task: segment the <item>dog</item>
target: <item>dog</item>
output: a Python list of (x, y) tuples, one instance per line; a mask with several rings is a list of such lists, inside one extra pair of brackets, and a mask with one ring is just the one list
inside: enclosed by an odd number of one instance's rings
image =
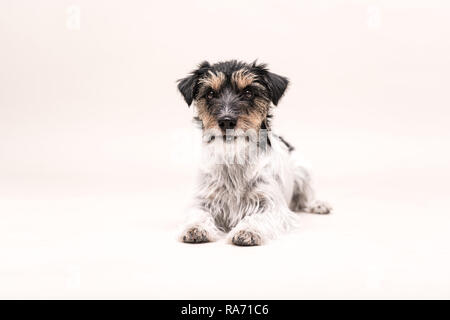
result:
[(233, 60), (214, 64), (204, 61), (185, 78), (178, 80), (178, 88), (189, 107), (194, 102), (196, 113), (195, 119), (201, 126), (203, 139), (202, 143), (203, 159), (200, 170), (200, 180), (199, 187), (185, 223), (180, 233), (179, 240), (188, 243), (201, 243), (215, 241), (227, 236), (230, 243), (239, 246), (254, 246), (263, 244), (297, 226), (297, 211), (326, 214), (332, 210), (329, 204), (314, 199), (310, 175), (307, 169), (296, 159), (294, 147), (281, 137), (272, 133), (271, 122), (273, 106), (277, 106), (288, 86), (289, 82), (287, 78), (268, 71), (267, 64), (249, 63)]

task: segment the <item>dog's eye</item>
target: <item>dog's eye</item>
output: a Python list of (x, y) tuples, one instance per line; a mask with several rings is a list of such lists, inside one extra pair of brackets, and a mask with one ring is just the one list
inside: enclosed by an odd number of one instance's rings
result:
[(243, 93), (243, 94), (245, 98), (250, 99), (253, 97), (253, 94), (251, 90), (249, 89), (245, 89)]
[(209, 100), (212, 99), (214, 97), (215, 93), (213, 90), (209, 90), (206, 96), (208, 100), (209, 98)]

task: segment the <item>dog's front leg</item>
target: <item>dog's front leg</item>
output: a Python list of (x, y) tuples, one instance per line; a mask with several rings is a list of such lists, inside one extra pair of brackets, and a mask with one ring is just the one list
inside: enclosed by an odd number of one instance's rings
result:
[(264, 244), (267, 240), (272, 239), (294, 227), (297, 223), (297, 216), (288, 208), (286, 204), (280, 204), (278, 207), (274, 206), (263, 211), (254, 213), (243, 218), (231, 231), (228, 237), (229, 241), (235, 245), (242, 246), (254, 246)]
[(222, 233), (216, 226), (213, 218), (211, 214), (203, 209), (197, 208), (192, 208), (188, 214), (188, 218), (184, 225), (181, 234), (180, 232), (179, 240), (188, 243), (202, 243), (207, 242), (214, 241), (219, 239)]

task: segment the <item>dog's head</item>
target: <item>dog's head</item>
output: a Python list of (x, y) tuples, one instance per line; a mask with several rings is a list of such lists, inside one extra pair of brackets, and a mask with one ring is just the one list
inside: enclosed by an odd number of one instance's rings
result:
[(202, 123), (204, 129), (212, 129), (219, 130), (224, 134), (230, 130), (251, 130), (268, 129), (268, 119), (272, 102), (276, 106), (288, 86), (288, 79), (268, 71), (266, 65), (254, 63), (250, 64), (234, 61), (220, 62), (212, 65), (207, 62), (201, 63), (198, 68), (185, 78), (179, 80), (178, 87), (189, 107), (194, 102), (198, 111), (198, 116)]

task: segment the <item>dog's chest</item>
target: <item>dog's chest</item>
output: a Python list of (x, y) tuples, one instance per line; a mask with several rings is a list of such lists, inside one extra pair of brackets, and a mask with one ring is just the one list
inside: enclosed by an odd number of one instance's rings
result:
[(202, 178), (202, 196), (204, 204), (214, 217), (217, 224), (226, 230), (235, 226), (244, 216), (260, 211), (263, 205), (262, 196), (259, 187), (262, 180), (260, 176), (255, 174), (248, 168), (238, 165), (224, 166), (218, 166), (206, 174)]

